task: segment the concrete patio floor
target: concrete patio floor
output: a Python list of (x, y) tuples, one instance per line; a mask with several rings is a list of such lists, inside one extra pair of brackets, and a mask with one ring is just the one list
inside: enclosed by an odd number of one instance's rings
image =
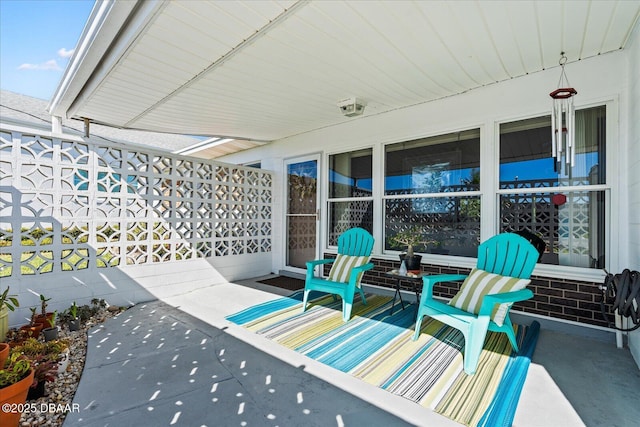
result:
[[(256, 304), (286, 295), (291, 292), (258, 283), (256, 279), (235, 283), (225, 283), (135, 306), (91, 331), (85, 369), (74, 400), (81, 410), (68, 414), (64, 426), (170, 426), (397, 426), (408, 425), (431, 426), (460, 426), (454, 422), (401, 397), (391, 394), (278, 345), (225, 320), (224, 317)], [(640, 415), (637, 398), (640, 387), (640, 372), (628, 351), (616, 349), (612, 334), (609, 342), (547, 329), (544, 324), (520, 401), (513, 426), (546, 426), (636, 426)]]

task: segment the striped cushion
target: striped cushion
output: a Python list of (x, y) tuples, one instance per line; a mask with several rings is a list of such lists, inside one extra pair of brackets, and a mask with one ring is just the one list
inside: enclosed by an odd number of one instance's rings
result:
[[(482, 300), (485, 295), (503, 293), (520, 290), (525, 288), (530, 283), (530, 279), (522, 279), (490, 273), (476, 268), (474, 268), (464, 282), (459, 291), (448, 304), (471, 313), (478, 314), (482, 304)], [(512, 303), (506, 303), (496, 306), (492, 313), (491, 318), (498, 326), (502, 326), (508, 309)]]
[[(332, 281), (345, 283), (349, 281), (350, 271), (355, 267), (366, 264), (369, 260), (369, 256), (353, 256), (338, 254), (333, 264), (329, 274), (328, 279)], [(356, 283), (359, 288), (361, 278), (364, 273), (360, 273), (357, 278)]]

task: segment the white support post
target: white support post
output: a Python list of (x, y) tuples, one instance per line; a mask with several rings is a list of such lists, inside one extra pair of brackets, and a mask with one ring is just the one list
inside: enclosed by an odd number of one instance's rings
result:
[(52, 130), (51, 130), (53, 134), (62, 134), (62, 117), (58, 116), (52, 116)]

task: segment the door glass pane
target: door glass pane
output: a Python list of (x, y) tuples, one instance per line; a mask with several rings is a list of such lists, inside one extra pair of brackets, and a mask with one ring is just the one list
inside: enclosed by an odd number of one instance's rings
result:
[(317, 161), (313, 160), (304, 162), (288, 164), (287, 169), (288, 184), (287, 217), (287, 266), (299, 268), (306, 268), (306, 262), (316, 257), (316, 234), (317, 184)]
[(306, 161), (308, 162), (296, 163), (288, 165), (288, 189), (289, 193), (288, 202), (288, 214), (311, 214), (315, 215), (316, 211), (317, 175), (317, 161)]

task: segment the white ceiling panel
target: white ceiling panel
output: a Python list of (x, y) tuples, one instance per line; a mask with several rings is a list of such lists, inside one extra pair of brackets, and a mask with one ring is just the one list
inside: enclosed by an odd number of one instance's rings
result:
[[(241, 138), (246, 140), (269, 141), (351, 120), (339, 114), (336, 102), (355, 95), (366, 103), (365, 116), (449, 96), (558, 65), (562, 50), (571, 62), (623, 48), (640, 12), (640, 1), (606, 1), (184, 1), (170, 1), (153, 8), (139, 1), (128, 19), (122, 21), (120, 34), (132, 34), (129, 39), (113, 39), (114, 47), (127, 42), (126, 49), (112, 49), (101, 56), (103, 66), (77, 75), (91, 75), (90, 84), (76, 83), (77, 90), (58, 94), (53, 98), (65, 101), (52, 106), (53, 113), (83, 117), (116, 126), (179, 133)], [(245, 143), (213, 148), (208, 153), (247, 147)], [(61, 112), (56, 105), (73, 105)], [(90, 36), (99, 40), (100, 31)]]

